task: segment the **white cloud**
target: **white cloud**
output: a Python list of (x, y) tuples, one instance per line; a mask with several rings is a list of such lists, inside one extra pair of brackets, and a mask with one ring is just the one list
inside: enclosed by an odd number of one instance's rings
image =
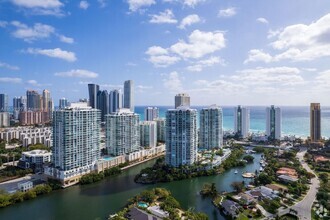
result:
[(89, 3), (86, 1), (80, 1), (79, 5), (79, 9), (80, 8), (84, 10), (87, 10), (89, 6)]
[(244, 62), (244, 64), (246, 64), (250, 62), (257, 62), (261, 61), (267, 63), (273, 61), (273, 57), (269, 54), (262, 51), (264, 50), (253, 49), (248, 52), (248, 57)]
[(218, 17), (231, 17), (235, 15), (236, 15), (237, 11), (236, 13), (236, 8), (234, 7), (230, 7), (225, 9), (220, 9), (218, 13)]
[[(275, 51), (279, 52), (271, 57), (272, 62), (286, 60), (297, 61), (309, 61), (324, 57), (330, 57), (330, 13), (322, 17), (318, 20), (308, 25), (302, 24), (297, 24), (288, 26), (280, 30), (274, 31), (271, 30), (268, 35), (268, 38), (275, 38), (275, 40), (270, 44)], [(270, 62), (268, 58), (264, 60)], [(267, 53), (267, 57), (271, 56)]]
[(22, 79), (20, 78), (3, 77), (0, 77), (0, 83), (21, 83), (22, 81)]
[(129, 5), (129, 10), (133, 12), (134, 12), (141, 8), (148, 7), (154, 4), (156, 4), (155, 0), (127, 0), (127, 1)]
[(62, 42), (71, 44), (74, 43), (74, 39), (69, 37), (67, 37), (63, 35), (58, 35), (60, 41)]
[(257, 22), (263, 23), (264, 24), (268, 24), (269, 23), (268, 20), (262, 17), (258, 17), (260, 18), (257, 18)]
[(32, 80), (29, 80), (26, 82), (32, 86), (38, 87), (45, 86), (39, 83), (35, 80), (31, 79)]
[(166, 9), (164, 12), (160, 12), (157, 16), (156, 14), (152, 15), (151, 14), (151, 18), (149, 22), (152, 23), (160, 24), (165, 23), (174, 24), (172, 23), (177, 23), (177, 21), (173, 13), (170, 9)]
[[(211, 54), (225, 47), (225, 40), (223, 32), (218, 31), (210, 32), (204, 32), (196, 30), (190, 34), (188, 38), (188, 43), (182, 40), (170, 46), (170, 48), (164, 48), (159, 46), (155, 46), (149, 47), (146, 53), (149, 57), (148, 61), (154, 64), (155, 67), (166, 67), (174, 64), (178, 62), (182, 59), (186, 60), (189, 59), (200, 59), (206, 55)], [(196, 70), (208, 65), (202, 63), (198, 63), (199, 66), (189, 67)]]
[(31, 43), (37, 40), (43, 39), (47, 39), (51, 37), (53, 35), (57, 36), (61, 42), (68, 43), (73, 43), (75, 39), (56, 33), (56, 32), (55, 28), (49, 25), (39, 23), (35, 23), (33, 26), (29, 26), (25, 24), (18, 21), (11, 21), (13, 22), (9, 23), (17, 29), (12, 32), (12, 35), (16, 38), (18, 38), (30, 43)]
[(151, 57), (147, 60), (150, 62), (156, 67), (166, 67), (174, 64), (181, 60), (179, 57), (175, 56), (162, 55), (159, 55), (155, 56), (149, 56)]
[(192, 32), (188, 38), (188, 43), (182, 40), (181, 40), (177, 43), (171, 46), (170, 49), (173, 53), (177, 54), (186, 59), (188, 58), (192, 58), (196, 59), (215, 52), (225, 47), (225, 40), (223, 32), (218, 31), (210, 32), (204, 32), (197, 30), (196, 30)]
[(206, 0), (183, 0), (183, 4), (188, 6), (191, 7), (195, 7), (196, 5), (201, 3), (205, 1)]
[(34, 14), (41, 15), (48, 15), (63, 16), (63, 12), (61, 10), (62, 5), (63, 7), (63, 3), (60, 2), (62, 1), (56, 0), (10, 0), (12, 3), (20, 7), (27, 9), (27, 12)]
[(55, 33), (55, 29), (51, 26), (39, 23), (34, 24), (34, 26), (32, 27), (30, 27), (18, 21), (14, 21), (10, 23), (17, 28), (12, 34), (13, 36), (17, 38), (22, 39), (25, 41), (30, 42), (40, 39), (49, 38), (51, 34)]
[(163, 81), (164, 87), (168, 89), (172, 92), (182, 91), (182, 83), (180, 77), (178, 73), (174, 71), (167, 75), (167, 78), (163, 79)]
[(179, 26), (178, 27), (178, 28), (183, 29), (185, 29), (186, 26), (191, 26), (193, 24), (201, 22), (201, 21), (200, 17), (196, 14), (193, 14), (189, 15), (182, 19), (182, 20)]
[(31, 54), (38, 54), (54, 58), (56, 58), (65, 60), (69, 62), (73, 62), (77, 60), (77, 59), (74, 52), (66, 51), (59, 48), (51, 49), (45, 49), (33, 48), (29, 48), (24, 52)]
[(59, 72), (54, 74), (55, 76), (66, 77), (84, 78), (97, 78), (98, 76), (98, 74), (94, 72), (86, 70), (80, 69), (75, 69), (65, 72)]
[(212, 81), (204, 80), (198, 80), (194, 82), (195, 85), (199, 87), (191, 92), (206, 92), (212, 94), (221, 94), (224, 92), (230, 92), (231, 95), (236, 92), (241, 92), (242, 90), (247, 88), (247, 86), (236, 83), (231, 82), (227, 80), (226, 80), (221, 79)]
[(150, 46), (146, 52), (147, 55), (153, 56), (160, 55), (164, 55), (168, 54), (168, 53), (167, 49), (157, 46), (152, 46), (151, 48)]
[(196, 64), (192, 65), (187, 67), (187, 70), (194, 72), (200, 72), (206, 67), (210, 67), (216, 64), (218, 64), (225, 65), (225, 61), (219, 57), (216, 57), (212, 56), (207, 59), (198, 61)]
[(19, 67), (10, 65), (6, 63), (0, 61), (0, 67), (6, 68), (10, 70), (19, 70), (20, 68)]
[(283, 67), (278, 67), (264, 68), (260, 67), (253, 69), (246, 69), (237, 72), (239, 73), (230, 77), (232, 80), (239, 81), (244, 84), (252, 86), (268, 85), (291, 86), (304, 84), (305, 82), (300, 73), (301, 72), (298, 68), (282, 66)]
[(176, 56), (174, 56), (168, 55), (168, 50), (164, 48), (157, 46), (152, 46), (151, 48), (150, 46), (146, 52), (146, 54), (150, 56), (148, 60), (150, 62), (156, 67), (166, 67), (170, 65), (172, 65), (180, 61), (180, 58)]

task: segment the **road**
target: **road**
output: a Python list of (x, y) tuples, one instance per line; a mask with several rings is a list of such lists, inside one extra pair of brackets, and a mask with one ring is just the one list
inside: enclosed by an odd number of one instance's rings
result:
[(288, 213), (290, 209), (297, 211), (299, 219), (310, 220), (311, 220), (311, 211), (312, 205), (316, 197), (317, 192), (320, 184), (320, 182), (318, 178), (314, 172), (303, 160), (304, 156), (306, 152), (306, 148), (301, 148), (301, 150), (297, 153), (297, 157), (302, 165), (308, 172), (313, 173), (316, 177), (311, 180), (311, 185), (309, 190), (304, 198), (299, 202), (292, 206), (285, 209), (279, 210), (278, 215), (281, 216)]

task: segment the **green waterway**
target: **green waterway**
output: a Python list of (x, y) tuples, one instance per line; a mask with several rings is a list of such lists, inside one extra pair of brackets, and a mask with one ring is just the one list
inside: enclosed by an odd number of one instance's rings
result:
[(190, 179), (168, 183), (163, 183), (152, 185), (144, 185), (134, 183), (134, 176), (143, 168), (154, 165), (155, 159), (128, 169), (118, 176), (108, 178), (98, 183), (85, 186), (74, 186), (66, 189), (53, 192), (47, 195), (41, 196), (33, 200), (14, 205), (0, 209), (0, 219), (4, 219), (8, 220), (13, 219), (17, 220), (20, 219), (43, 220), (52, 219), (61, 220), (78, 219), (83, 220), (102, 219), (106, 219), (109, 215), (121, 210), (126, 203), (128, 199), (145, 189), (149, 189), (155, 187), (163, 187), (171, 191), (174, 196), (181, 204), (183, 208), (187, 209), (192, 207), (197, 211), (205, 212), (211, 219), (225, 219), (212, 204), (209, 198), (204, 199), (198, 194), (205, 182), (215, 182), (219, 191), (232, 191), (230, 184), (234, 181), (243, 181), (241, 173), (245, 171), (252, 172), (259, 168), (260, 155), (254, 154), (255, 159), (253, 163), (249, 164), (243, 168), (238, 168), (238, 174), (234, 174), (236, 167), (220, 175)]

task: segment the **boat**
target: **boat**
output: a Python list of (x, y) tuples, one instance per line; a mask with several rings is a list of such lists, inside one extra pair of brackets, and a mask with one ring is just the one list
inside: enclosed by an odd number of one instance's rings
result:
[(261, 166), (259, 170), (261, 173), (263, 170), (263, 168)]
[(239, 171), (235, 170), (235, 174), (239, 173), (237, 172)]

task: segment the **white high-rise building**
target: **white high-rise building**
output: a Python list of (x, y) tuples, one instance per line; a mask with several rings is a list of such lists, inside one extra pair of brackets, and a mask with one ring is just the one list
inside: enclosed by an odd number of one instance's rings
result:
[(130, 111), (129, 109), (121, 109), (114, 113), (110, 114), (106, 116), (106, 146), (108, 150), (108, 154), (111, 154), (117, 156), (122, 155), (133, 152), (139, 149), (140, 145), (140, 140), (139, 119), (139, 115)]
[(165, 122), (166, 122), (165, 118), (157, 118), (153, 120), (157, 123), (157, 141), (159, 142), (163, 142), (164, 144), (165, 140), (166, 127)]
[(152, 121), (157, 118), (159, 117), (159, 109), (156, 107), (147, 107), (146, 109), (145, 107), (144, 116), (145, 121)]
[(204, 149), (211, 150), (215, 148), (221, 148), (223, 145), (223, 119), (222, 110), (219, 106), (213, 105), (207, 108), (203, 108), (200, 112), (200, 148)]
[(140, 145), (143, 147), (152, 148), (157, 146), (157, 123), (154, 121), (144, 121), (140, 123)]
[(179, 107), (180, 106), (186, 106), (190, 107), (190, 97), (189, 95), (184, 93), (179, 93), (181, 94), (177, 94), (175, 97), (175, 108)]
[(248, 108), (240, 106), (234, 108), (234, 131), (239, 137), (243, 138), (247, 138), (249, 134), (250, 126), (250, 111)]
[(267, 107), (266, 110), (266, 134), (270, 140), (280, 140), (281, 138), (281, 109), (278, 107), (274, 107), (274, 105), (270, 106), (272, 107)]
[(197, 152), (197, 110), (188, 108), (187, 106), (181, 106), (176, 109), (171, 109), (166, 112), (166, 154), (165, 159), (167, 164), (171, 166), (177, 167), (181, 165), (191, 165), (196, 162)]
[(123, 108), (127, 108), (134, 112), (134, 107), (135, 109), (134, 102), (134, 81), (132, 80), (128, 80), (124, 82), (124, 99)]
[(52, 159), (53, 165), (45, 170), (46, 173), (62, 181), (63, 185), (66, 186), (72, 185), (78, 182), (81, 176), (94, 170), (96, 162), (100, 157), (100, 146), (101, 114), (100, 110), (87, 106), (87, 103), (71, 103), (70, 107), (64, 109), (60, 109), (54, 112), (53, 119), (53, 136)]

